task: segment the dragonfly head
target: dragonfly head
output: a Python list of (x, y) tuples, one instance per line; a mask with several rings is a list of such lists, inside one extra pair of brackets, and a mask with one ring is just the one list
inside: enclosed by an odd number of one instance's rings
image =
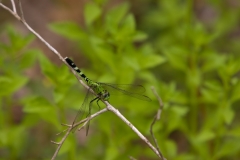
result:
[(101, 99), (105, 101), (109, 100), (110, 96), (110, 93), (106, 90), (104, 90), (101, 96)]

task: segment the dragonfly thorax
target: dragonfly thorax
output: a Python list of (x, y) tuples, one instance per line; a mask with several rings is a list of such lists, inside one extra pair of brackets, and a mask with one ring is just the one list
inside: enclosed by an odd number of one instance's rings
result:
[(110, 97), (110, 93), (106, 90), (104, 90), (99, 94), (101, 95), (99, 95), (102, 100), (107, 101), (108, 101)]
[(98, 96), (99, 98), (105, 101), (108, 101), (110, 97), (110, 93), (100, 84), (96, 82), (94, 82), (90, 80), (88, 82), (93, 90)]

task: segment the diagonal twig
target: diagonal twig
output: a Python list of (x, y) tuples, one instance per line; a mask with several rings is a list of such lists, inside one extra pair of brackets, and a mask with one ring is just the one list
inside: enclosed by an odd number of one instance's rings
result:
[(154, 135), (153, 131), (153, 127), (156, 122), (156, 121), (160, 120), (161, 113), (163, 108), (163, 104), (164, 105), (161, 98), (156, 91), (156, 89), (152, 86), (151, 88), (159, 103), (159, 108), (156, 115), (155, 116), (152, 123), (151, 124), (150, 129), (150, 133), (154, 142), (155, 145), (162, 160), (163, 160), (165, 159), (162, 154), (159, 148), (159, 146), (157, 142), (157, 140)]
[(11, 3), (13, 8), (13, 12), (16, 13), (16, 7), (14, 1), (15, 0), (11, 0)]
[(63, 137), (60, 142), (56, 142), (52, 141), (50, 141), (58, 146), (51, 160), (54, 160), (55, 159), (63, 144), (66, 139), (71, 132), (73, 130), (78, 126), (83, 123), (84, 123), (80, 128), (80, 129), (84, 127), (87, 123), (90, 120), (103, 113), (107, 111), (107, 109), (105, 108), (101, 110), (94, 114), (93, 114), (87, 118), (84, 119), (77, 123), (73, 125), (68, 126), (68, 129), (63, 131), (67, 131)]
[(18, 0), (19, 7), (22, 20), (25, 21), (25, 20), (22, 7), (21, 2), (22, 1)]

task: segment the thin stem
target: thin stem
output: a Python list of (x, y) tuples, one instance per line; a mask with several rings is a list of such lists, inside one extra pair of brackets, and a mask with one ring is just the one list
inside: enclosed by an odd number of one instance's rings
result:
[(153, 127), (156, 122), (156, 121), (160, 120), (161, 113), (163, 108), (163, 104), (164, 105), (161, 98), (156, 91), (156, 89), (152, 86), (151, 88), (154, 94), (157, 98), (159, 103), (159, 108), (156, 115), (155, 116), (152, 123), (151, 124), (150, 129), (150, 133), (154, 142), (155, 145), (161, 157), (161, 159), (165, 160), (163, 159), (165, 159), (162, 154), (159, 148), (159, 145), (158, 145), (156, 137), (154, 135), (153, 131)]
[(14, 0), (11, 0), (12, 5), (13, 9), (13, 12), (16, 13), (16, 8)]
[(153, 150), (156, 155), (160, 158), (161, 158), (161, 156), (156, 148), (149, 142), (135, 126), (124, 117), (119, 111), (106, 101), (103, 102), (106, 104), (108, 110), (112, 112), (117, 116), (132, 129), (139, 137), (141, 139), (149, 146), (149, 148)]
[[(107, 108), (105, 108), (96, 113), (92, 115), (87, 118), (84, 119), (79, 122), (78, 122), (73, 125), (69, 125), (67, 131), (65, 130), (63, 131), (66, 131), (65, 135), (63, 137), (60, 142), (56, 142), (52, 141), (51, 142), (57, 145), (58, 145), (58, 146), (51, 160), (54, 160), (58, 154), (58, 153), (64, 142), (68, 136), (71, 132), (73, 130), (81, 124), (84, 123), (79, 129), (79, 130), (85, 126), (88, 122), (89, 121), (94, 118), (107, 111), (108, 111)], [(61, 133), (63, 133), (62, 131)]]
[(20, 9), (21, 17), (25, 22), (25, 20), (22, 7), (21, 2), (22, 1), (18, 0), (19, 7)]

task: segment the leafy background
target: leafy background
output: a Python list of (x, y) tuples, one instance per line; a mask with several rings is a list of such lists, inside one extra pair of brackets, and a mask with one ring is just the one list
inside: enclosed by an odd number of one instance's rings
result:
[[(239, 35), (240, 3), (236, 0), (227, 0), (223, 1), (211, 0), (206, 1), (202, 0), (195, 1), (185, 0), (148, 0), (128, 1), (120, 0), (66, 1), (68, 0), (49, 1), (25, 0), (23, 3), (26, 20), (37, 31), (64, 56), (72, 57), (79, 67), (93, 80), (104, 82), (129, 84), (133, 83), (145, 85), (146, 93), (153, 101), (149, 103), (127, 97), (111, 97), (111, 103), (115, 106), (145, 135), (150, 139), (149, 132), (150, 125), (159, 105), (149, 86), (154, 86), (163, 99), (164, 107), (160, 121), (154, 127), (154, 132), (162, 152), (167, 159), (178, 160), (199, 160), (203, 159), (220, 160), (230, 159), (235, 160), (240, 159), (240, 123), (239, 119), (240, 91), (240, 55)], [(42, 44), (19, 22), (4, 10), (0, 9), (1, 30), (0, 40), (0, 159), (50, 159), (56, 148), (49, 140), (59, 141), (62, 137), (54, 135), (65, 129), (60, 123), (71, 123), (78, 109), (82, 103), (86, 92), (69, 70), (57, 57)], [(108, 160), (127, 159), (132, 156), (139, 160), (157, 159), (156, 155), (122, 122), (109, 111), (103, 114), (92, 121), (89, 135), (85, 137), (85, 131), (77, 132), (69, 136), (61, 149), (57, 159), (101, 159)], [(6, 5), (10, 3), (6, 0), (2, 2)], [(94, 111), (98, 110), (96, 105)]]

